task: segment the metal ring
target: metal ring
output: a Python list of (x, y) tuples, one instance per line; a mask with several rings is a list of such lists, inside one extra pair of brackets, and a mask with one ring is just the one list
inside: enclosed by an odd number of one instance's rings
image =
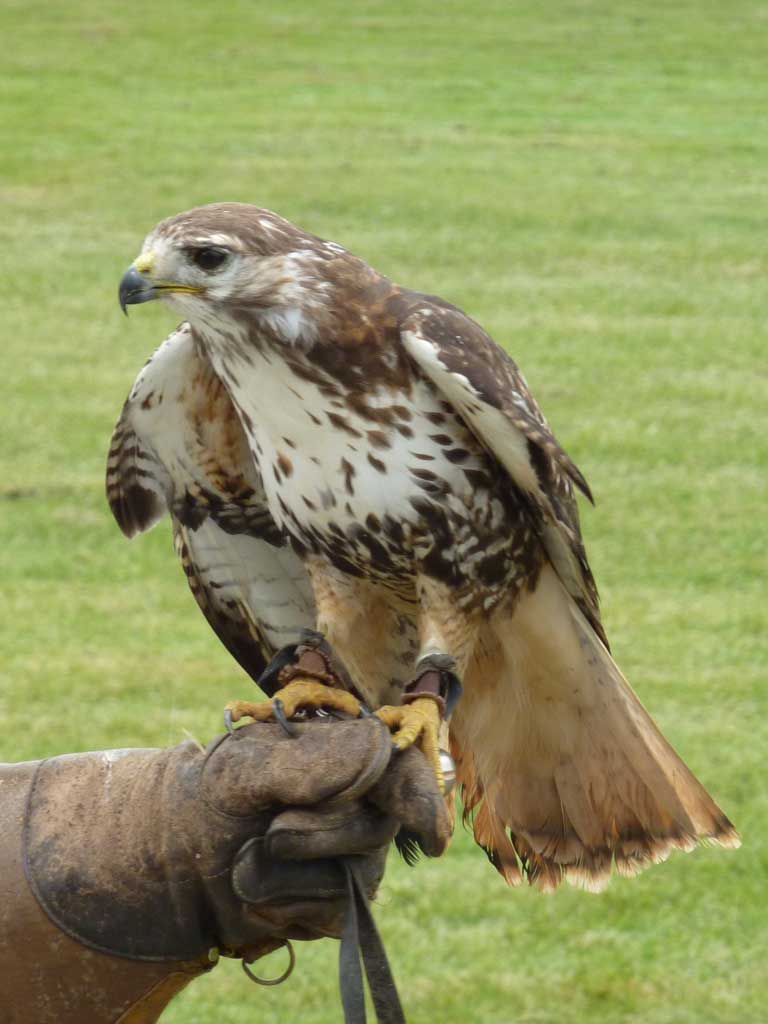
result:
[(287, 968), (282, 975), (274, 979), (263, 979), (254, 974), (249, 965), (245, 960), (241, 960), (242, 967), (249, 979), (258, 984), (266, 987), (279, 985), (285, 981), (290, 975), (295, 967), (296, 959), (295, 952), (290, 941), (286, 939), (283, 942), (283, 946), (289, 951), (289, 963)]

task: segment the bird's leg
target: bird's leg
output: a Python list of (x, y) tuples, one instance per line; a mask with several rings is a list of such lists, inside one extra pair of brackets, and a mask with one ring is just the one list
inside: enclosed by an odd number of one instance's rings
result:
[(418, 745), (433, 767), (441, 792), (446, 790), (439, 744), (439, 732), (443, 719), (449, 716), (461, 694), (461, 683), (453, 670), (456, 664), (453, 658), (440, 653), (429, 653), (419, 661), (415, 679), (406, 689), (402, 705), (381, 707), (376, 713), (389, 728), (394, 730), (393, 743), (396, 748), (402, 750), (412, 745)]
[(380, 708), (377, 713), (394, 731), (393, 742), (400, 750), (417, 742), (432, 765), (441, 788), (445, 791), (445, 781), (440, 761), (439, 732), (443, 721), (449, 718), (462, 692), (459, 676), (466, 671), (478, 637), (478, 623), (474, 617), (465, 613), (457, 602), (454, 589), (424, 573), (418, 573), (416, 583), (420, 655), (413, 680), (406, 688), (402, 706)]
[(354, 688), (345, 669), (334, 656), (329, 644), (321, 634), (306, 630), (299, 644), (285, 648), (277, 654), (260, 678), (259, 684), (272, 699), (264, 702), (232, 701), (225, 708), (225, 721), (228, 727), (245, 716), (258, 721), (276, 720), (290, 733), (289, 719), (300, 711), (332, 710), (358, 717), (364, 709), (360, 701), (350, 690)]

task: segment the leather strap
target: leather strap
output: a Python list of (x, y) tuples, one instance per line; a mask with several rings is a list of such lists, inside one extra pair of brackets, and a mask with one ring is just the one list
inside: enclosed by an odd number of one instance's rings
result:
[(174, 972), (159, 981), (140, 997), (138, 1001), (133, 1004), (118, 1017), (115, 1024), (156, 1024), (164, 1010), (174, 997), (201, 973), (205, 973), (208, 968), (201, 966), (199, 971), (187, 973), (181, 972)]
[(364, 886), (358, 874), (358, 869), (354, 858), (342, 858), (342, 864), (345, 872), (348, 897), (339, 958), (340, 988), (345, 1024), (367, 1024), (361, 957), (364, 966), (372, 999), (379, 1024), (405, 1024), (405, 1017), (383, 943), (374, 920)]

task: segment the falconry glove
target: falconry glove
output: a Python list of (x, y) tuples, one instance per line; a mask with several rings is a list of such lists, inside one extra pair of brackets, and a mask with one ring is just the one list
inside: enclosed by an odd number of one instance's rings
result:
[(275, 724), (253, 724), (216, 740), (205, 751), (192, 741), (167, 750), (128, 750), (69, 755), (0, 769), (0, 949), (0, 1017), (11, 1024), (109, 1024), (151, 1024), (186, 983), (215, 964), (220, 953), (250, 962), (291, 940), (341, 936), (349, 926), (350, 890), (358, 908), (378, 889), (390, 840), (402, 826), (417, 832), (425, 852), (438, 855), (447, 843), (451, 827), (432, 772), (418, 750), (393, 757), (389, 733), (378, 720), (317, 719), (297, 726), (293, 738)]

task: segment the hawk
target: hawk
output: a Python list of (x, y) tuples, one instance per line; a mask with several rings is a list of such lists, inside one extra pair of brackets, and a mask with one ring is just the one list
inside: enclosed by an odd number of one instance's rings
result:
[(576, 490), (592, 500), (585, 478), (557, 441), (513, 360), (466, 313), (437, 297), (401, 288), (340, 245), (314, 237), (269, 210), (225, 202), (190, 210), (159, 223), (120, 284), (121, 305), (161, 299), (185, 319), (140, 374), (116, 428), (109, 456), (108, 496), (117, 521), (128, 535), (147, 529), (169, 510), (179, 551), (198, 603), (227, 647), (256, 680), (282, 650), (295, 651), (303, 628), (313, 626), (327, 641), (317, 681), (289, 682), (267, 704), (234, 703), (233, 716), (261, 717), (308, 707), (360, 708), (332, 666), (345, 665), (363, 701), (391, 726), (398, 747), (417, 741), (435, 759), (441, 717), (447, 717), (457, 776), (475, 837), (507, 881), (552, 889), (564, 879), (594, 890), (604, 886), (612, 868), (629, 875), (703, 839), (734, 847), (740, 839), (730, 822), (657, 729), (610, 655), (594, 583), (581, 536)]

